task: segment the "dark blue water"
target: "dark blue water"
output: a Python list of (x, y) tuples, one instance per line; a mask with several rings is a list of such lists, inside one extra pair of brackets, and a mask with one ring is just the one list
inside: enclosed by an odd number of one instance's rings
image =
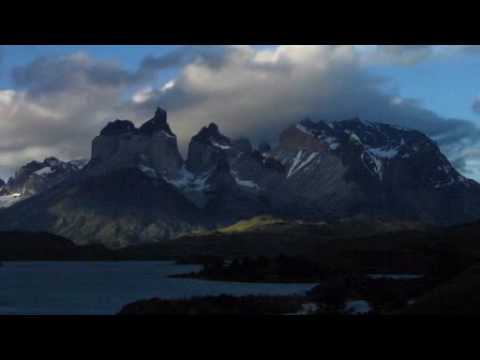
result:
[(316, 284), (260, 284), (220, 282), (190, 279), (167, 278), (168, 275), (199, 270), (199, 266), (179, 265), (169, 262), (4, 262), (0, 269), (0, 314), (45, 315), (60, 315), (113, 314), (117, 312), (125, 305), (133, 301), (155, 297), (168, 298), (188, 298), (194, 296), (227, 294), (234, 295), (248, 295), (253, 294), (278, 295), (301, 294), (313, 287)]

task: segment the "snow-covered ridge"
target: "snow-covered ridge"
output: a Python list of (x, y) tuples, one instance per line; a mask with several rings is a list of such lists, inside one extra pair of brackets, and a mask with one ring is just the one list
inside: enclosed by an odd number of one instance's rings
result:
[[(327, 144), (329, 149), (333, 151), (345, 146), (354, 146), (357, 150), (361, 151), (360, 157), (364, 165), (371, 174), (377, 177), (382, 181), (384, 178), (384, 172), (390, 161), (392, 161), (397, 158), (402, 159), (406, 159), (418, 152), (425, 143), (425, 137), (421, 137), (418, 132), (397, 127), (393, 125), (372, 122), (356, 119), (342, 121), (330, 122), (321, 121), (316, 123), (309, 120), (302, 121), (296, 125), (296, 128), (303, 133), (316, 138)], [(302, 153), (297, 153), (289, 170), (287, 177), (291, 176), (297, 171), (305, 165), (301, 165)]]
[[(296, 125), (296, 128), (307, 135), (315, 137), (322, 141), (324, 141), (332, 151), (337, 149), (340, 147), (340, 143), (338, 139), (335, 137), (331, 136), (327, 136), (320, 132), (315, 133), (311, 130), (301, 123), (300, 123)], [(331, 125), (332, 127), (333, 129), (333, 125)]]

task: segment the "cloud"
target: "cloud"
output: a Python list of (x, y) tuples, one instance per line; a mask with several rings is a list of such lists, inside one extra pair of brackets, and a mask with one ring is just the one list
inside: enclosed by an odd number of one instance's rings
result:
[(12, 76), (17, 86), (28, 91), (29, 95), (42, 97), (46, 97), (60, 93), (86, 90), (94, 87), (100, 89), (115, 89), (140, 83), (146, 79), (141, 72), (130, 72), (121, 68), (117, 63), (104, 61), (96, 61), (90, 58), (86, 53), (80, 52), (66, 56), (58, 57), (42, 57), (38, 58), (26, 66), (15, 68), (12, 72)]
[(143, 83), (136, 73), (128, 72), (116, 64), (95, 60), (83, 53), (76, 53), (68, 56), (53, 58), (39, 58), (24, 66), (15, 68), (12, 74), (16, 84), (15, 89), (0, 89), (0, 121), (2, 128), (0, 136), (0, 168), (3, 176), (12, 172), (27, 161), (40, 160), (47, 156), (56, 156), (66, 159), (89, 156), (90, 142), (109, 119), (115, 115), (115, 108), (120, 103), (125, 90), (134, 85)]
[(474, 113), (479, 114), (480, 114), (480, 97), (476, 97), (478, 98), (475, 98), (472, 105), (472, 109)]
[(217, 45), (205, 46), (190, 46), (181, 46), (174, 50), (162, 56), (155, 56), (151, 55), (144, 58), (140, 66), (140, 72), (151, 73), (169, 68), (183, 66), (193, 62), (215, 68), (223, 65), (228, 56), (239, 48), (242, 47), (232, 46), (221, 46)]
[(432, 55), (433, 49), (432, 45), (379, 45), (377, 47), (381, 61), (404, 64), (408, 65), (417, 63), (426, 59)]
[(476, 55), (480, 54), (480, 45), (357, 45), (356, 47), (362, 55), (362, 59), (365, 64), (382, 64), (408, 66), (414, 65), (433, 58), (447, 58), (453, 56), (462, 54), (467, 55)]
[(480, 140), (479, 130), (470, 122), (457, 119), (446, 119), (423, 107), (419, 100), (402, 98), (393, 93), (386, 93), (382, 88), (386, 80), (368, 74), (362, 65), (360, 55), (353, 46), (282, 46), (274, 49), (254, 51), (250, 48), (236, 49), (235, 56), (225, 56), (222, 66), (213, 68), (203, 63), (195, 63), (185, 66), (173, 85), (166, 89), (152, 90), (144, 102), (129, 102), (123, 106), (137, 116), (146, 116), (159, 104), (169, 109), (172, 126), (178, 134), (184, 150), (190, 137), (203, 125), (215, 120), (227, 135), (235, 137), (247, 136), (257, 141), (265, 139), (272, 141), (276, 139), (278, 132), (290, 124), (307, 116), (317, 119), (339, 120), (357, 116), (374, 121), (378, 121), (416, 129), (426, 133), (437, 141), (447, 155), (457, 160), (459, 156), (470, 156), (462, 151)]
[[(476, 155), (468, 150), (480, 142), (479, 131), (471, 122), (455, 119), (445, 119), (424, 107), (418, 100), (399, 97), (397, 93), (386, 93), (384, 84), (389, 80), (374, 76), (366, 70), (362, 51), (355, 46), (283, 46), (259, 50), (249, 46), (184, 46), (160, 57), (148, 56), (135, 71), (128, 71), (116, 63), (96, 60), (83, 53), (54, 58), (39, 58), (29, 64), (14, 70), (15, 89), (0, 90), (0, 167), (5, 173), (28, 161), (52, 155), (65, 159), (90, 156), (90, 141), (107, 122), (116, 118), (129, 119), (139, 125), (150, 117), (158, 105), (168, 110), (170, 123), (184, 152), (191, 137), (203, 126), (216, 121), (225, 134), (232, 137), (248, 137), (257, 142), (264, 140), (274, 141), (283, 128), (303, 118), (340, 120), (357, 116), (374, 121), (379, 121), (420, 130), (434, 138), (445, 152), (462, 171), (467, 171)], [(402, 57), (405, 64), (432, 51), (418, 48), (394, 50), (387, 48), (386, 53)], [(170, 81), (156, 88), (153, 81), (159, 72), (172, 67), (177, 68), (177, 75)]]
[[(18, 167), (29, 161), (46, 157), (51, 155), (66, 159), (80, 157), (88, 157), (90, 152), (90, 143), (104, 125), (115, 117), (131, 115), (137, 123), (143, 122), (152, 113), (145, 113), (138, 117), (126, 108), (122, 110), (121, 106), (127, 93), (136, 89), (134, 99), (139, 102), (145, 102), (155, 90), (149, 84), (158, 72), (168, 66), (181, 66), (189, 61), (207, 66), (220, 66), (221, 53), (230, 51), (229, 47), (182, 47), (165, 57), (147, 57), (136, 71), (128, 71), (117, 63), (97, 60), (82, 52), (58, 57), (40, 57), (25, 65), (14, 68), (11, 74), (15, 85), (14, 89), (0, 89), (0, 121), (2, 128), (0, 135), (0, 175), (10, 174)], [(195, 101), (195, 95), (180, 93), (181, 105), (188, 104), (187, 98)], [(175, 82), (171, 82), (163, 90), (168, 90)], [(176, 97), (175, 93), (169, 92), (169, 96)], [(174, 106), (175, 98), (169, 102)]]

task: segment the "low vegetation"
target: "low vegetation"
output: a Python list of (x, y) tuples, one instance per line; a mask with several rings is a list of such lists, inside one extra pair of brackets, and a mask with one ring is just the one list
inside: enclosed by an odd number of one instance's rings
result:
[(188, 299), (174, 300), (153, 299), (140, 301), (127, 305), (120, 311), (119, 315), (271, 315), (292, 314), (302, 311), (302, 297), (279, 297), (257, 296), (233, 297), (234, 296), (221, 295)]

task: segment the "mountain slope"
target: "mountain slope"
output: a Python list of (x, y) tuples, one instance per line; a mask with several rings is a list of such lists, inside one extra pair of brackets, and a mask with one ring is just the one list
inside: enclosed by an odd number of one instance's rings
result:
[(228, 161), (213, 162), (201, 173), (195, 174), (187, 170), (178, 150), (176, 137), (169, 128), (164, 110), (158, 109), (154, 117), (138, 129), (129, 121), (117, 120), (108, 124), (92, 142), (92, 159), (78, 174), (16, 204), (0, 213), (0, 228), (6, 230), (16, 230), (47, 231), (70, 238), (77, 244), (100, 243), (115, 248), (147, 242), (155, 242), (177, 237), (195, 230), (211, 228), (235, 221), (241, 217), (256, 213), (255, 208), (265, 211), (262, 201), (256, 195), (238, 184), (232, 175)]
[(314, 211), (320, 202), (325, 205), (323, 209), (325, 215), (344, 216), (352, 216), (359, 213), (375, 216), (387, 216), (438, 224), (450, 224), (474, 220), (480, 215), (480, 185), (473, 181), (465, 178), (456, 171), (440, 151), (435, 143), (418, 131), (402, 129), (385, 124), (371, 123), (355, 119), (338, 122), (313, 122), (307, 119), (281, 133), (279, 146), (274, 150), (271, 156), (281, 162), (286, 169), (286, 181), (291, 192), (306, 205), (304, 211), (311, 207)]
[(31, 196), (44, 191), (76, 175), (86, 164), (86, 160), (76, 160), (65, 162), (53, 157), (50, 157), (41, 162), (33, 161), (28, 163), (17, 170), (14, 176), (9, 179), (7, 183), (0, 184), (0, 208), (10, 206), (17, 202), (25, 199)]
[[(165, 110), (158, 109), (153, 117), (138, 128), (128, 120), (117, 120), (109, 123), (92, 142), (92, 157), (85, 167), (50, 159), (40, 163), (34, 162), (22, 168), (14, 179), (1, 188), (9, 190), (4, 201), (13, 206), (0, 212), (0, 230), (24, 229), (50, 232), (72, 238), (77, 244), (102, 243), (114, 248), (149, 242), (165, 241), (198, 230), (221, 228), (252, 217), (267, 214), (290, 221), (323, 222), (359, 215), (391, 221), (420, 222), (438, 225), (446, 225), (472, 221), (480, 217), (480, 185), (460, 175), (451, 165), (434, 142), (420, 132), (356, 119), (333, 122), (305, 120), (291, 126), (280, 134), (278, 144), (272, 148), (263, 144), (257, 149), (246, 139), (230, 139), (213, 123), (203, 128), (191, 139), (187, 160), (183, 159), (178, 149), (177, 138), (170, 128)], [(19, 202), (12, 191), (31, 182), (41, 185), (29, 186), (28, 198)]]
[(44, 230), (70, 238), (77, 244), (102, 243), (113, 248), (149, 241), (167, 239), (192, 230), (206, 223), (203, 214), (180, 194), (173, 186), (161, 179), (153, 181), (140, 170), (135, 168), (124, 168), (104, 175), (92, 177), (88, 176), (61, 184), (55, 188), (14, 205), (2, 214), (0, 218), (3, 229), (24, 229), (37, 231)]

